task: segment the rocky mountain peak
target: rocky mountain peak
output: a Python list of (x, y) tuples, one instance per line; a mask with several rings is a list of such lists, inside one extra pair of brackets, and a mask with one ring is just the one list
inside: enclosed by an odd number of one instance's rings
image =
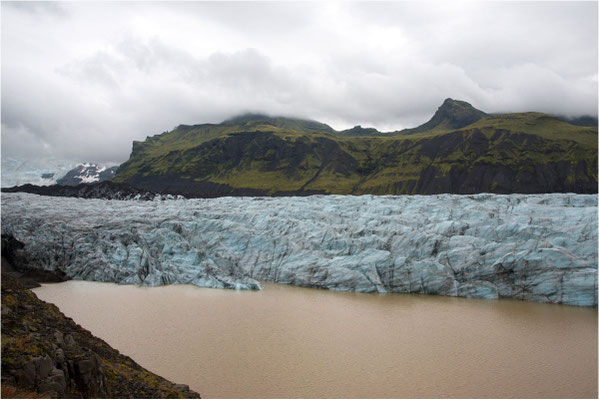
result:
[(437, 110), (431, 119), (424, 124), (416, 128), (404, 131), (409, 134), (435, 130), (459, 129), (469, 125), (487, 116), (487, 114), (475, 108), (470, 104), (464, 101), (447, 98)]
[(446, 98), (442, 104), (439, 108), (437, 112), (442, 111), (448, 111), (453, 113), (466, 111), (469, 112), (486, 115), (485, 113), (475, 108), (469, 103), (464, 101), (451, 99), (452, 98)]
[(439, 125), (448, 125), (449, 128), (457, 129), (472, 124), (487, 115), (487, 114), (475, 108), (470, 104), (464, 101), (450, 99), (448, 97), (439, 108), (431, 120), (436, 122)]
[(60, 185), (76, 186), (82, 183), (87, 183), (100, 182), (113, 178), (119, 166), (113, 166), (109, 168), (91, 163), (85, 163), (83, 164), (78, 164), (75, 168), (71, 170), (64, 176), (55, 182)]

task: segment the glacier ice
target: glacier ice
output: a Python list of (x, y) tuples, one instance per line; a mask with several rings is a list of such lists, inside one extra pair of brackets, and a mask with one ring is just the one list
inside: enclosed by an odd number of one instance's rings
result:
[(2, 198), (2, 232), (12, 234), (23, 243), (30, 259), (47, 269), (62, 268), (71, 278), (152, 286), (179, 283), (218, 288), (259, 289), (262, 281), (349, 291), (417, 293), (486, 298), (507, 297), (545, 302), (585, 306), (597, 306), (597, 196), (572, 194), (510, 195), (350, 196), (262, 197), (128, 201), (48, 197), (21, 193), (3, 193)]
[(47, 159), (42, 159), (31, 161), (13, 157), (2, 157), (1, 164), (1, 187), (9, 187), (27, 184), (42, 185), (46, 186), (55, 184), (57, 179), (62, 177), (75, 166), (75, 163), (67, 160)]
[(1, 165), (1, 187), (9, 187), (30, 184), (41, 186), (47, 186), (56, 184), (67, 185), (76, 185), (82, 183), (90, 183), (102, 181), (113, 177), (117, 167), (106, 168), (106, 166), (92, 163), (76, 163), (68, 160), (48, 159), (26, 160), (14, 157), (3, 157)]

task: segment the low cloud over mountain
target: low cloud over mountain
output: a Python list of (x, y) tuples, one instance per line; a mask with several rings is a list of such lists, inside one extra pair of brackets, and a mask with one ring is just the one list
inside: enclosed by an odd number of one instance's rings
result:
[(424, 4), (400, 2), (379, 4), (369, 3), (328, 4), (310, 3), (241, 3), (2, 3), (2, 154), (31, 158), (52, 156), (89, 162), (114, 163), (125, 161), (131, 149), (130, 143), (185, 123), (218, 122), (245, 111), (313, 118), (342, 130), (357, 125), (393, 130), (418, 126), (432, 117), (431, 113), (447, 96), (468, 101), (491, 113), (534, 110), (572, 117), (597, 114), (597, 3), (500, 3)]

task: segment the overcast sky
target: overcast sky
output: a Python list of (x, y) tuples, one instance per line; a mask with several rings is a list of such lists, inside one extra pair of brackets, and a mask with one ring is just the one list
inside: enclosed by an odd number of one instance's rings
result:
[(597, 114), (598, 52), (597, 2), (478, 2), (292, 3), (286, 2), (200, 3), (13, 3), (1, 2), (2, 66), (2, 157), (14, 156), (31, 159), (50, 157), (80, 161), (123, 163), (129, 156), (132, 140), (140, 140), (182, 124), (217, 123), (231, 116), (247, 111), (312, 118), (341, 129), (359, 125), (391, 130), (416, 126), (428, 120), (446, 97), (464, 100), (487, 112), (538, 111), (568, 115)]

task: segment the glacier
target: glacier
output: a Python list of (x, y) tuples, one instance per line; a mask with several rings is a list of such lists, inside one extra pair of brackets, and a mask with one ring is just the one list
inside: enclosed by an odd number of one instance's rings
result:
[(57, 180), (63, 176), (75, 166), (74, 162), (66, 160), (50, 159), (27, 160), (14, 157), (2, 157), (1, 164), (1, 187), (9, 187), (30, 184), (46, 186), (55, 184)]
[(11, 234), (25, 245), (24, 250), (32, 262), (46, 269), (61, 268), (70, 278), (141, 285), (190, 284), (205, 287), (240, 289), (260, 289), (263, 281), (344, 291), (414, 293), (495, 299), (501, 297), (582, 306), (597, 306), (597, 278), (598, 246), (597, 195), (562, 194), (510, 195), (479, 194), (473, 195), (379, 196), (236, 197), (134, 201), (46, 197), (22, 193), (2, 193), (2, 234)]
[(68, 160), (48, 159), (27, 160), (14, 157), (3, 157), (1, 161), (1, 187), (10, 187), (31, 184), (41, 186), (48, 186), (56, 184), (65, 185), (77, 185), (81, 183), (87, 183), (100, 182), (112, 178), (114, 175), (118, 166), (113, 166), (109, 168), (107, 166), (93, 163), (77, 163)]

